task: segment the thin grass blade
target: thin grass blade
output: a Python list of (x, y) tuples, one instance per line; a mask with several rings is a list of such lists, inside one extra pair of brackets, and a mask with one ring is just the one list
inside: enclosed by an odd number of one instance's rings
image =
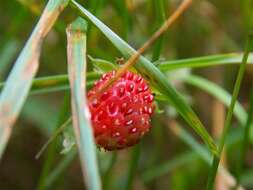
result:
[(246, 69), (246, 65), (247, 63), (250, 50), (253, 40), (253, 34), (251, 33), (250, 32), (245, 49), (244, 55), (237, 75), (236, 80), (233, 91), (232, 96), (231, 102), (229, 107), (224, 126), (220, 140), (218, 148), (218, 156), (214, 156), (211, 168), (209, 172), (208, 180), (206, 188), (206, 190), (212, 190), (214, 186), (214, 183), (216, 175), (219, 165), (220, 161), (220, 157), (222, 153), (224, 147), (228, 132), (231, 126), (233, 112), (239, 93), (243, 77)]
[(85, 86), (86, 80), (85, 81), (86, 65), (86, 38), (87, 24), (82, 18), (77, 18), (67, 29), (67, 36), (68, 46), (67, 50), (68, 54), (68, 71), (71, 90), (72, 116), (77, 145), (79, 150), (79, 154), (80, 158), (84, 177), (88, 190), (101, 190), (101, 185), (96, 155), (96, 147), (94, 141), (93, 133), (91, 125), (89, 118), (89, 114), (85, 90)]
[[(158, 64), (158, 68), (162, 71), (167, 71), (184, 68), (197, 68), (213, 66), (220, 65), (234, 64), (238, 64), (241, 63), (241, 62), (243, 55), (242, 53), (230, 53), (228, 54), (212, 55), (200, 57), (183, 59), (166, 61), (160, 63), (156, 63)], [(253, 63), (253, 54), (250, 54), (248, 59), (248, 63), (251, 64)]]
[[(166, 19), (166, 11), (165, 4), (164, 0), (153, 0), (153, 2), (155, 9), (155, 20), (157, 20), (159, 24), (159, 25), (165, 21)], [(164, 37), (164, 35), (162, 35), (157, 41), (154, 46), (152, 57), (152, 62), (159, 60), (163, 45)]]
[(245, 122), (245, 125), (243, 133), (243, 140), (241, 144), (241, 148), (239, 160), (238, 164), (237, 175), (237, 184), (240, 184), (241, 180), (242, 173), (244, 168), (244, 163), (246, 156), (247, 151), (249, 147), (250, 135), (252, 131), (252, 127), (253, 113), (253, 88), (252, 86), (251, 90), (249, 106), (248, 113), (247, 122)]
[[(53, 75), (55, 76), (39, 77), (34, 79), (32, 83), (31, 89), (29, 93), (30, 95), (46, 93), (60, 91), (69, 89), (69, 86), (68, 75)], [(87, 88), (90, 88), (94, 81), (98, 79), (101, 75), (101, 74), (93, 72), (90, 72), (86, 74), (87, 80), (87, 85), (86, 83)], [(0, 90), (3, 88), (6, 83), (0, 83)]]
[[(230, 94), (222, 88), (216, 84), (206, 79), (196, 75), (189, 75), (187, 76), (182, 78), (182, 79), (185, 83), (196, 87), (201, 89), (209, 94), (213, 96), (223, 103), (228, 107), (232, 98)], [(241, 104), (237, 101), (235, 105), (234, 114), (242, 126), (246, 121), (247, 115), (247, 114), (245, 110)]]

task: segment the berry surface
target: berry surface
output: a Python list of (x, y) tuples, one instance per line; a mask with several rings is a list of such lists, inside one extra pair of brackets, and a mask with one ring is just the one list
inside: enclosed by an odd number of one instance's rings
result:
[[(94, 134), (97, 145), (104, 148), (106, 150), (112, 150), (121, 149), (132, 146), (138, 142), (151, 128), (150, 122), (150, 118), (153, 113), (154, 109), (153, 101), (154, 97), (148, 85), (147, 81), (141, 76), (132, 72), (128, 71), (123, 75), (102, 94), (97, 98), (93, 98), (89, 103), (89, 107)], [(94, 86), (88, 93), (88, 98), (94, 95), (96, 91), (100, 89), (106, 81), (115, 76), (115, 71), (110, 72), (102, 75), (101, 79), (95, 82)]]

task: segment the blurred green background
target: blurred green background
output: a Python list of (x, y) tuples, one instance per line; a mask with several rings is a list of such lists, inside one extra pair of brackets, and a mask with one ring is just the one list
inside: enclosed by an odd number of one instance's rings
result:
[[(191, 147), (197, 147), (202, 143), (199, 139), (176, 114), (172, 107), (159, 103), (159, 109), (164, 110), (155, 114), (152, 120), (153, 128), (140, 144), (132, 148), (114, 153), (110, 152), (98, 151), (100, 168), (106, 189), (134, 189), (139, 190), (164, 189), (181, 190), (204, 189), (206, 183), (209, 166), (200, 155), (203, 148), (195, 150)], [(249, 27), (251, 22), (249, 14), (252, 12), (253, 4), (251, 0), (195, 0), (190, 8), (176, 23), (144, 56), (153, 61), (161, 61), (235, 52), (243, 52)], [(67, 91), (30, 95), (17, 122), (6, 152), (0, 164), (0, 189), (7, 190), (19, 190), (37, 189), (42, 174), (42, 170), (47, 153), (44, 153), (40, 159), (36, 161), (35, 156), (57, 125)], [(144, 43), (179, 4), (180, 0), (79, 0), (80, 3), (105, 23), (114, 31), (136, 49)], [(33, 29), (46, 2), (42, 0), (10, 0), (0, 2), (0, 80), (4, 81), (14, 62)], [(231, 93), (234, 85), (235, 77), (238, 66), (218, 66), (192, 70), (184, 69), (171, 72), (167, 75), (185, 96), (210, 132), (215, 136), (219, 136), (224, 118), (225, 110), (224, 106), (210, 95), (177, 79), (178, 76), (187, 75), (191, 72), (204, 77), (214, 82)], [(47, 37), (44, 43), (40, 60), (41, 63), (37, 77), (67, 73), (66, 52), (66, 39), (65, 28), (77, 15), (71, 8), (67, 8)], [(61, 135), (57, 140), (57, 151), (50, 171), (54, 171), (65, 158), (68, 162), (63, 164), (63, 170), (57, 173), (56, 177), (48, 176), (49, 184), (47, 189), (84, 189), (83, 181), (78, 158), (73, 150), (66, 155), (61, 154), (63, 137)], [(94, 57), (114, 62), (122, 56), (96, 28), (90, 27), (88, 33), (88, 54)], [(226, 150), (226, 157), (224, 163), (233, 176), (237, 173), (235, 164), (238, 160), (239, 141), (229, 146)], [(246, 110), (248, 106), (250, 88), (252, 85), (252, 66), (248, 66), (241, 90), (239, 100)], [(242, 183), (247, 189), (253, 189), (253, 176), (252, 163), (253, 153), (252, 149), (248, 151), (243, 174)], [(221, 176), (216, 185), (216, 190), (228, 189), (229, 183)], [(191, 142), (178, 127), (178, 125), (189, 132), (190, 138), (194, 137), (198, 140), (199, 144), (186, 144)], [(239, 123), (234, 119), (232, 130), (238, 130)], [(92, 66), (89, 62), (89, 70), (92, 70)], [(68, 115), (70, 110), (66, 109)]]

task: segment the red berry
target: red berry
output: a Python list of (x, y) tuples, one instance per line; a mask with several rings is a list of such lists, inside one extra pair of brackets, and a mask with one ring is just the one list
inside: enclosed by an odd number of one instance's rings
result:
[[(91, 119), (95, 138), (97, 145), (107, 150), (122, 149), (136, 144), (141, 139), (143, 135), (147, 133), (151, 127), (150, 122), (150, 116), (152, 115), (154, 108), (153, 103), (154, 97), (147, 83), (142, 76), (128, 71), (121, 77), (98, 98), (94, 98), (89, 104), (89, 108), (91, 113)], [(96, 91), (100, 89), (104, 83), (110, 79), (115, 75), (115, 71), (113, 71), (102, 75), (101, 79), (97, 81), (92, 89), (88, 93), (88, 97), (94, 95)]]

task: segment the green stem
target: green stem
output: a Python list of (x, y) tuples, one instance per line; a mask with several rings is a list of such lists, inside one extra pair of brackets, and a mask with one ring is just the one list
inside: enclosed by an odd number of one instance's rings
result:
[(220, 141), (218, 148), (218, 156), (215, 155), (213, 158), (211, 169), (209, 172), (208, 180), (206, 188), (206, 190), (212, 190), (214, 186), (214, 183), (216, 175), (220, 160), (223, 149), (226, 139), (227, 135), (231, 125), (232, 120), (233, 112), (235, 105), (239, 92), (242, 81), (245, 71), (248, 58), (250, 51), (250, 46), (252, 41), (253, 35), (252, 33), (250, 33), (248, 38), (244, 54), (243, 58), (242, 63), (240, 66), (235, 85), (232, 95), (232, 99), (229, 108), (226, 118), (225, 122)]
[(243, 140), (241, 144), (241, 152), (239, 160), (238, 172), (237, 181), (237, 188), (241, 181), (241, 176), (243, 169), (243, 164), (246, 157), (246, 153), (249, 145), (250, 133), (251, 125), (253, 117), (253, 86), (251, 89), (250, 102), (248, 114), (247, 121), (245, 124), (245, 128), (243, 134)]
[[(156, 15), (156, 20), (158, 20), (160, 26), (166, 19), (165, 6), (164, 0), (153, 0), (154, 2), (155, 9)], [(160, 57), (160, 56), (162, 49), (164, 37), (164, 35), (162, 35), (157, 41), (154, 46), (154, 48), (152, 56), (152, 62), (153, 62), (157, 61)]]

